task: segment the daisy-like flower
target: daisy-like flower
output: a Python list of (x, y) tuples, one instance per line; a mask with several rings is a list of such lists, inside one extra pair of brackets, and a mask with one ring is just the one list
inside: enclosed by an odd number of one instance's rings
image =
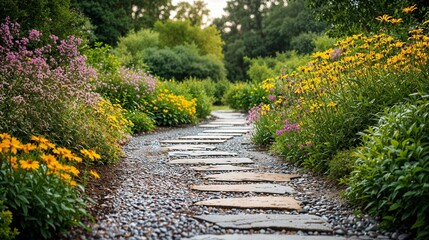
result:
[(94, 170), (90, 170), (90, 174), (96, 179), (99, 179), (100, 178), (99, 174), (95, 171)]
[(93, 150), (84, 149), (80, 151), (84, 156), (92, 160), (97, 160), (101, 158), (102, 157)]
[(37, 170), (39, 167), (39, 162), (34, 160), (20, 160), (19, 162), (22, 169), (27, 170)]
[(403, 9), (403, 12), (408, 13), (410, 13), (417, 9), (417, 6), (416, 5), (412, 5), (414, 6), (407, 7)]

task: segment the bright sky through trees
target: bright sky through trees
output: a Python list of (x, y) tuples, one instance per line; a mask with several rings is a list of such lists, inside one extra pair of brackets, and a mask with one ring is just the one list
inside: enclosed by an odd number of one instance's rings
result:
[[(207, 7), (210, 11), (210, 16), (212, 19), (221, 17), (224, 13), (223, 9), (224, 7), (225, 9), (227, 0), (205, 0), (203, 1), (207, 3)], [(188, 2), (192, 4), (195, 1), (193, 0), (172, 0), (172, 2), (174, 5), (180, 2), (184, 2), (182, 1)]]

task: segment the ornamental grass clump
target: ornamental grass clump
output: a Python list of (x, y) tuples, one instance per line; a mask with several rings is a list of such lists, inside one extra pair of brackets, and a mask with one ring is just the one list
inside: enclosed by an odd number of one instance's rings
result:
[(0, 189), (1, 187), (0, 198), (7, 210), (11, 212), (13, 220), (10, 228), (19, 230), (19, 237), (23, 239), (47, 239), (59, 232), (65, 232), (74, 226), (84, 227), (83, 218), (92, 218), (86, 211), (87, 204), (93, 201), (86, 196), (84, 186), (90, 176), (98, 178), (98, 173), (88, 168), (96, 161), (102, 157), (93, 150), (83, 149), (77, 154), (66, 148), (58, 146), (42, 136), (32, 136), (27, 144), (4, 132), (0, 137)]

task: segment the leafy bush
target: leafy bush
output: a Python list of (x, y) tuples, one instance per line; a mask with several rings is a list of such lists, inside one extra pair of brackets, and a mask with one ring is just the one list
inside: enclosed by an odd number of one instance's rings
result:
[(313, 33), (302, 33), (297, 36), (291, 38), (291, 48), (297, 51), (298, 53), (303, 54), (309, 54), (313, 52), (315, 48), (314, 40), (317, 36), (317, 34)]
[[(25, 144), (7, 134), (1, 134), (0, 171), (0, 198), (8, 209), (12, 212), (14, 219), (12, 227), (18, 228), (22, 239), (46, 239), (51, 237), (53, 233), (66, 231), (73, 226), (84, 226), (83, 217), (91, 217), (85, 210), (87, 202), (91, 200), (85, 196), (84, 187), (75, 181), (80, 177), (85, 184), (88, 174), (99, 177), (95, 171), (88, 171), (88, 166), (101, 157), (95, 151), (83, 149), (80, 156), (65, 148), (58, 147), (42, 136), (31, 136), (31, 142)], [(86, 164), (82, 174), (76, 166), (80, 163)]]
[(226, 75), (226, 71), (221, 60), (209, 55), (202, 56), (198, 52), (198, 48), (194, 45), (179, 45), (169, 49), (170, 48), (161, 49), (151, 48), (146, 50), (145, 54), (144, 61), (148, 68), (152, 73), (165, 79), (173, 79), (181, 81), (187, 78), (194, 77), (198, 79), (203, 79), (210, 78), (216, 81), (224, 79)]
[(151, 99), (144, 104), (144, 108), (146, 112), (151, 118), (155, 120), (157, 126), (173, 126), (177, 125), (193, 123), (197, 120), (196, 115), (196, 100), (195, 98), (189, 101), (184, 96), (171, 93), (168, 89), (164, 88), (157, 88), (156, 94), (154, 94), (153, 99)]
[(340, 180), (344, 178), (349, 176), (353, 169), (355, 161), (356, 161), (356, 157), (354, 153), (356, 149), (349, 149), (347, 150), (343, 150), (338, 152), (329, 162), (329, 169), (328, 176), (332, 179), (336, 180)]
[(5, 208), (3, 204), (3, 201), (0, 201), (0, 238), (6, 240), (11, 240), (15, 239), (16, 236), (19, 235), (19, 231), (15, 228), (11, 228), (10, 226), (12, 222), (13, 219), (12, 212), (8, 210), (5, 210)]
[(416, 239), (427, 239), (429, 235), (429, 204), (427, 200), (429, 193), (429, 174), (428, 170), (429, 162), (429, 102), (426, 94), (425, 99), (411, 103), (401, 104), (386, 110), (383, 114), (379, 114), (380, 118), (377, 125), (366, 130), (362, 136), (363, 145), (357, 149), (358, 160), (348, 181), (350, 185), (345, 194), (351, 202), (366, 209), (372, 214), (380, 216), (385, 227), (391, 230), (402, 229), (410, 229), (416, 233)]
[(144, 60), (145, 54), (145, 50), (149, 48), (158, 48), (159, 44), (159, 33), (147, 29), (143, 29), (136, 32), (130, 32), (124, 37), (119, 38), (118, 45), (116, 49), (115, 48), (115, 53), (123, 64), (128, 67), (133, 67), (137, 69), (145, 69), (146, 67)]
[(145, 113), (141, 111), (137, 110), (132, 110), (134, 111), (129, 111), (126, 115), (127, 119), (133, 123), (132, 130), (134, 133), (147, 132), (152, 130), (155, 129), (155, 121)]
[(213, 104), (216, 105), (222, 105), (222, 100), (224, 96), (229, 90), (231, 87), (232, 83), (226, 79), (221, 80), (216, 82), (214, 82), (211, 84), (215, 86), (215, 90), (213, 94), (214, 98), (215, 99)]
[(228, 90), (223, 97), (223, 98), (222, 102), (227, 105), (234, 109), (241, 110), (246, 110), (250, 109), (252, 104), (249, 98), (250, 98), (251, 87), (250, 84), (246, 83), (239, 82), (232, 85)]

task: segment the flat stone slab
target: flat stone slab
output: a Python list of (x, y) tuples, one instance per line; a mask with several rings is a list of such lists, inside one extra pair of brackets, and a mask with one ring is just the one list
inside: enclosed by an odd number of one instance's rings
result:
[(330, 236), (303, 236), (295, 235), (273, 234), (249, 234), (245, 235), (241, 234), (235, 234), (231, 235), (203, 235), (197, 236), (190, 238), (187, 239), (190, 240), (345, 240), (348, 239), (344, 237)]
[(297, 211), (301, 209), (300, 202), (296, 200), (292, 197), (283, 197), (285, 196), (277, 197), (270, 196), (266, 197), (250, 197), (238, 198), (218, 199), (214, 199), (198, 202), (194, 205), (210, 206), (214, 207), (237, 208), (241, 208), (266, 209), (289, 210), (297, 210)]
[(198, 133), (198, 135), (205, 136), (207, 135), (212, 136), (216, 135), (221, 136), (225, 136), (223, 135), (230, 136), (234, 136), (234, 137), (238, 136), (242, 136), (244, 134), (240, 133), (230, 133), (226, 132), (216, 133), (218, 132), (214, 133), (207, 133), (201, 132), (203, 133)]
[(199, 125), (198, 127), (205, 128), (215, 128), (228, 126), (231, 127), (234, 125), (226, 124), (201, 124), (203, 125)]
[(223, 127), (219, 127), (218, 130), (251, 130), (254, 128), (250, 126), (224, 126)]
[(212, 130), (205, 130), (202, 132), (207, 133), (241, 133), (243, 134), (249, 132), (249, 130), (245, 129), (214, 129)]
[(320, 217), (313, 215), (298, 215), (276, 214), (254, 214), (251, 215), (208, 215), (194, 216), (194, 218), (214, 223), (223, 228), (244, 229), (256, 229), (267, 228), (278, 229), (295, 230), (312, 231), (329, 232), (333, 231), (332, 226), (327, 221)]
[(240, 234), (236, 234), (232, 235), (203, 235), (197, 236), (190, 238), (185, 238), (185, 240), (241, 240), (345, 240), (348, 238), (333, 236), (304, 236), (294, 235), (272, 234), (250, 234), (246, 235)]
[(217, 181), (221, 181), (244, 182), (286, 182), (290, 181), (290, 179), (298, 177), (299, 175), (284, 174), (272, 173), (247, 173), (239, 172), (237, 173), (234, 172), (230, 173), (214, 174), (205, 176), (206, 179)]
[(182, 139), (191, 139), (204, 140), (208, 139), (221, 140), (226, 140), (231, 139), (235, 136), (221, 135), (192, 135), (188, 136), (184, 136), (179, 138)]
[(198, 151), (173, 151), (168, 153), (170, 157), (171, 156), (195, 156), (200, 157), (207, 156), (234, 156), (238, 155), (237, 153), (222, 151), (200, 151), (196, 150)]
[(223, 192), (254, 192), (261, 193), (282, 194), (288, 193), (290, 194), (294, 192), (293, 188), (290, 187), (277, 184), (237, 184), (235, 185), (195, 185), (191, 187), (191, 189), (200, 191)]
[(214, 164), (218, 165), (227, 164), (246, 164), (255, 163), (249, 158), (201, 158), (199, 159), (181, 159), (173, 160), (169, 161), (169, 164)]
[(238, 171), (253, 170), (254, 168), (249, 167), (245, 167), (230, 165), (207, 165), (209, 166), (204, 166), (192, 167), (190, 168), (196, 171)]
[(162, 144), (199, 144), (218, 144), (226, 142), (228, 140), (196, 140), (178, 139), (175, 139), (171, 140), (163, 140), (159, 142)]
[(200, 144), (196, 145), (187, 144), (189, 145), (175, 145), (162, 147), (160, 147), (169, 151), (175, 151), (179, 150), (183, 151), (196, 150), (212, 150), (217, 148), (214, 146)]

